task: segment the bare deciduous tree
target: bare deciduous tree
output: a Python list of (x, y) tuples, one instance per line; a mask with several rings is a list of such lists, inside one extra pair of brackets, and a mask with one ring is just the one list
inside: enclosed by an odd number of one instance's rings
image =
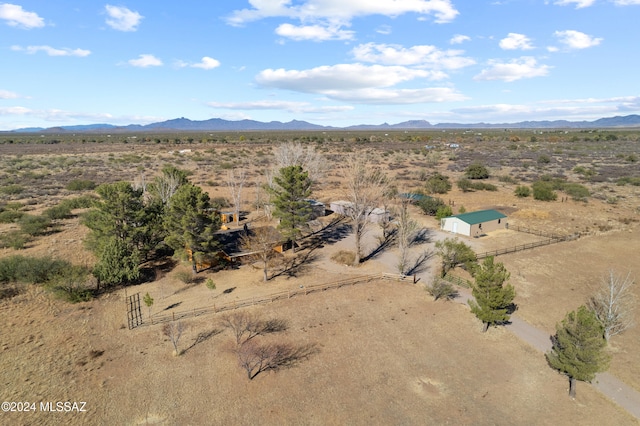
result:
[(398, 269), (401, 275), (407, 273), (409, 249), (413, 241), (415, 234), (418, 229), (418, 223), (410, 217), (408, 206), (409, 200), (404, 199), (399, 202), (397, 210), (397, 235), (396, 235), (399, 251), (399, 256)]
[(168, 337), (174, 347), (175, 355), (180, 355), (181, 353), (178, 348), (178, 344), (184, 330), (183, 324), (179, 321), (177, 322), (171, 322), (164, 325), (162, 331), (164, 336)]
[(227, 185), (231, 198), (234, 210), (236, 227), (239, 223), (239, 219), (242, 200), (242, 193), (246, 178), (246, 169), (242, 167), (229, 170), (227, 174)]
[(300, 143), (288, 142), (277, 146), (273, 148), (273, 152), (275, 160), (275, 169), (276, 171), (289, 166), (300, 166), (307, 171), (312, 182), (315, 183), (322, 179), (326, 171), (327, 163), (324, 157), (316, 151), (313, 146), (304, 146)]
[(633, 316), (634, 312), (636, 298), (632, 292), (632, 286), (636, 283), (629, 272), (626, 276), (616, 274), (614, 270), (609, 270), (608, 274), (603, 277), (600, 286), (596, 292), (587, 303), (587, 307), (593, 312), (604, 327), (604, 338), (608, 341), (613, 336), (622, 333), (633, 325), (634, 320)]
[(235, 338), (237, 347), (259, 335), (278, 332), (286, 330), (288, 327), (287, 321), (278, 319), (262, 320), (249, 313), (240, 311), (224, 316), (221, 320), (222, 326), (231, 330)]
[(381, 169), (372, 165), (370, 161), (361, 155), (349, 155), (342, 170), (345, 179), (347, 190), (345, 195), (350, 204), (346, 209), (346, 216), (351, 219), (355, 240), (355, 257), (354, 264), (359, 264), (362, 256), (361, 247), (362, 238), (366, 233), (372, 211), (379, 205), (388, 185), (388, 179)]
[(154, 195), (159, 198), (163, 205), (168, 205), (171, 198), (175, 193), (179, 187), (187, 182), (187, 176), (185, 172), (172, 166), (165, 166), (162, 171), (162, 174), (156, 177), (151, 185), (151, 189)]
[(260, 344), (254, 340), (246, 341), (237, 348), (238, 361), (240, 365), (247, 373), (248, 380), (251, 380), (262, 372), (272, 370), (276, 371), (279, 369), (293, 366), (317, 352), (317, 345), (311, 344), (296, 346), (289, 343), (280, 343)]
[(274, 257), (277, 254), (274, 249), (277, 244), (281, 242), (282, 238), (280, 234), (275, 228), (266, 225), (253, 227), (241, 239), (241, 244), (242, 248), (250, 253), (249, 257), (254, 261), (262, 264), (264, 282), (268, 281), (268, 270), (270, 262)]

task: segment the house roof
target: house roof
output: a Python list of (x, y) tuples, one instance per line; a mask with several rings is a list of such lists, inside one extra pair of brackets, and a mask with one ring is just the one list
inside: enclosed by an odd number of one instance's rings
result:
[(451, 216), (471, 225), (487, 222), (508, 217), (501, 212), (494, 210), (482, 210), (480, 211), (470, 212)]

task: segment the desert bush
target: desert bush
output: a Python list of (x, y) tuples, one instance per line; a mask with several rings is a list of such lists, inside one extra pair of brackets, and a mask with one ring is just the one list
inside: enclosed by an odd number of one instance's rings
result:
[(531, 194), (531, 189), (527, 186), (521, 185), (517, 187), (516, 188), (514, 192), (517, 197), (526, 198), (524, 197), (529, 197)]
[(516, 179), (509, 175), (503, 175), (498, 177), (498, 180), (501, 182), (509, 184), (517, 184), (518, 182)]
[(634, 177), (627, 176), (619, 178), (616, 182), (617, 186), (623, 186), (629, 184), (635, 186), (640, 186), (640, 177)]
[(438, 208), (436, 212), (435, 217), (438, 221), (446, 217), (449, 217), (453, 215), (453, 212), (451, 207), (447, 205), (443, 205)]
[(538, 156), (537, 161), (538, 164), (548, 164), (551, 162), (551, 158), (547, 155), (545, 154), (541, 154), (543, 155)]
[(210, 278), (208, 278), (205, 283), (206, 287), (211, 290), (215, 290), (216, 289), (216, 285), (214, 281)]
[(72, 191), (79, 191), (92, 190), (96, 188), (96, 183), (91, 180), (75, 179), (66, 184), (66, 189)]
[(43, 212), (43, 216), (51, 220), (59, 220), (67, 218), (71, 215), (71, 209), (66, 205), (60, 204), (55, 206), (54, 206), (47, 209)]
[(429, 197), (430, 198), (424, 198), (417, 203), (422, 210), (425, 215), (434, 216), (436, 215), (438, 208), (445, 205), (444, 201), (442, 199)]
[(48, 281), (45, 287), (57, 297), (71, 303), (85, 302), (91, 300), (94, 296), (94, 291), (87, 287), (87, 282), (89, 275), (89, 269), (79, 266), (73, 266), (61, 271)]
[(464, 192), (469, 192), (473, 190), (472, 185), (473, 187), (471, 180), (467, 178), (462, 178), (457, 181), (457, 185), (460, 190)]
[(65, 261), (53, 259), (49, 257), (27, 257), (19, 255), (14, 255), (0, 259), (0, 283), (4, 283), (17, 282), (31, 284), (45, 284), (71, 267), (70, 263)]
[(183, 270), (184, 271), (179, 271), (174, 275), (177, 279), (185, 284), (189, 284), (193, 282), (194, 278), (193, 273), (189, 271), (185, 271)]
[(443, 175), (439, 173), (437, 173), (427, 178), (425, 185), (426, 191), (431, 194), (445, 194), (451, 190), (452, 186), (449, 180), (449, 177)]
[(231, 204), (230, 204), (228, 199), (224, 197), (218, 196), (219, 197), (214, 197), (210, 199), (211, 206), (215, 209), (221, 209), (230, 207)]
[(14, 223), (24, 215), (24, 213), (14, 210), (5, 210), (0, 212), (0, 223)]
[(0, 189), (0, 193), (2, 193), (6, 195), (17, 195), (23, 193), (25, 189), (23, 186), (16, 184), (11, 184), (9, 185), (1, 186)]
[(443, 300), (450, 301), (458, 296), (458, 292), (454, 286), (454, 285), (444, 280), (437, 278), (435, 278), (432, 283), (427, 285), (425, 289), (430, 295), (434, 297), (434, 300), (445, 299)]
[(479, 163), (471, 163), (465, 170), (465, 176), (470, 179), (485, 179), (489, 177), (489, 171), (486, 166)]
[(0, 235), (0, 248), (12, 248), (16, 250), (24, 249), (26, 244), (30, 241), (30, 238), (26, 235), (19, 231), (11, 231), (7, 233)]
[(533, 198), (537, 200), (544, 201), (553, 201), (557, 199), (557, 195), (553, 188), (553, 185), (549, 182), (541, 181), (537, 181), (532, 184), (533, 194)]
[(18, 222), (21, 229), (23, 233), (33, 236), (41, 235), (45, 233), (50, 226), (51, 222), (49, 218), (45, 216), (38, 216), (26, 214), (20, 218)]
[(573, 200), (580, 201), (586, 201), (590, 195), (590, 191), (584, 186), (580, 184), (576, 183), (566, 183), (563, 187), (563, 191), (568, 195), (572, 197)]
[(355, 253), (351, 251), (341, 250), (332, 255), (331, 258), (332, 260), (337, 263), (345, 265), (351, 266), (354, 264), (355, 258)]

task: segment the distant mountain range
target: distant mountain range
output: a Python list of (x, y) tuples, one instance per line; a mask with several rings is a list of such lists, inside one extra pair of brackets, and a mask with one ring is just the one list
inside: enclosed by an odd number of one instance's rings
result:
[(316, 125), (308, 122), (295, 120), (284, 123), (279, 121), (263, 122), (252, 120), (243, 120), (233, 121), (216, 118), (206, 120), (196, 121), (185, 118), (180, 118), (144, 125), (133, 124), (125, 126), (116, 126), (108, 124), (99, 124), (66, 126), (47, 128), (26, 128), (14, 130), (13, 132), (44, 132), (51, 133), (74, 132), (118, 132), (211, 131), (288, 131), (349, 130), (357, 131), (362, 130), (380, 131), (389, 130), (418, 130), (441, 129), (499, 129), (503, 128), (518, 129), (578, 129), (603, 128), (640, 127), (640, 115), (629, 115), (603, 118), (592, 121), (569, 121), (565, 120), (545, 121), (528, 121), (513, 123), (501, 123), (497, 124), (483, 123), (464, 124), (456, 123), (441, 123), (433, 125), (426, 120), (413, 120), (391, 125), (386, 123), (375, 125), (359, 125), (344, 127), (336, 127)]

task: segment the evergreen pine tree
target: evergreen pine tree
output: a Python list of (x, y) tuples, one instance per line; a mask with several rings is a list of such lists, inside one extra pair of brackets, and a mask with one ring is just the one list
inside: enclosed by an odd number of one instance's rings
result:
[(593, 312), (581, 305), (577, 311), (569, 312), (561, 324), (556, 325), (556, 333), (552, 338), (552, 350), (545, 355), (550, 366), (567, 376), (570, 382), (569, 395), (574, 399), (576, 394), (576, 380), (585, 381), (592, 381), (597, 372), (603, 371), (608, 368), (610, 357), (604, 350), (606, 342), (603, 336), (603, 327)]
[(278, 175), (274, 176), (274, 181), (275, 185), (269, 189), (272, 196), (272, 201), (275, 208), (273, 215), (280, 220), (278, 227), (284, 237), (291, 241), (293, 250), (295, 253), (295, 243), (309, 219), (311, 215), (311, 207), (307, 199), (311, 193), (311, 181), (307, 172), (303, 170), (301, 166), (294, 165), (281, 168)]
[(483, 332), (486, 332), (490, 325), (505, 323), (510, 317), (509, 310), (512, 305), (515, 294), (515, 290), (513, 286), (503, 284), (509, 279), (510, 275), (502, 263), (494, 263), (494, 257), (487, 257), (484, 261), (475, 271), (475, 281), (472, 292), (475, 299), (469, 302), (472, 311), (484, 324)]
[(217, 248), (217, 241), (214, 234), (221, 226), (220, 217), (211, 208), (209, 196), (200, 187), (190, 184), (181, 185), (171, 198), (171, 202), (165, 210), (164, 223), (167, 234), (164, 242), (177, 252), (183, 252), (187, 249), (191, 251), (192, 265), (195, 273), (197, 271), (197, 259), (212, 253)]

